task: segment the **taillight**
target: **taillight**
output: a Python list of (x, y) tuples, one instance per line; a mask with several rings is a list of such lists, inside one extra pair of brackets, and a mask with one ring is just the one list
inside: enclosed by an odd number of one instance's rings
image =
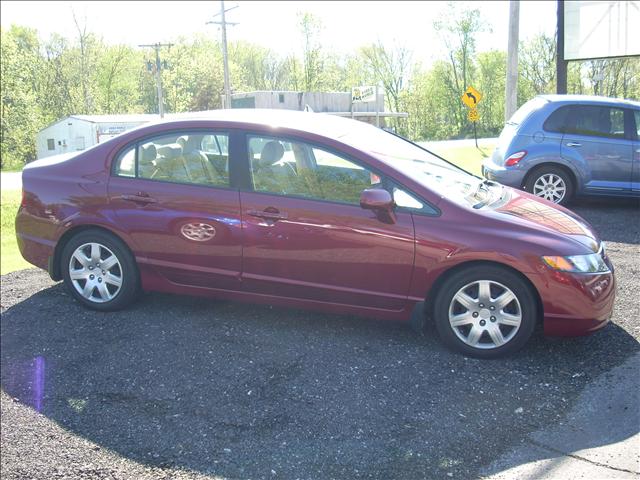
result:
[(513, 166), (520, 162), (527, 154), (527, 152), (525, 151), (519, 151), (509, 156), (505, 161), (504, 165), (507, 166)]

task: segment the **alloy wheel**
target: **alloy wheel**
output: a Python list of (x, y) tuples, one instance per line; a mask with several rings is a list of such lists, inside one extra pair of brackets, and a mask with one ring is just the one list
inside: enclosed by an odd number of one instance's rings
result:
[(566, 194), (567, 186), (563, 178), (553, 173), (546, 173), (537, 178), (533, 186), (533, 194), (555, 203), (560, 203), (564, 198)]
[(497, 282), (489, 280), (479, 280), (468, 284), (461, 288), (453, 297), (449, 306), (449, 323), (456, 336), (468, 346), (479, 349), (493, 349), (503, 346), (513, 339), (518, 331), (522, 322), (522, 311), (519, 300), (512, 290)]
[(120, 262), (114, 253), (107, 247), (97, 242), (91, 242), (79, 246), (72, 254), (69, 263), (69, 276), (75, 290), (87, 300), (96, 303), (105, 303), (115, 298), (120, 291), (123, 283), (123, 272)]

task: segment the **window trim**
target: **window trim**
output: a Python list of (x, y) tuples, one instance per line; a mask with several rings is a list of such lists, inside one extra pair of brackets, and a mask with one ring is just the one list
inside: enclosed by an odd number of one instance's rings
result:
[[(244, 130), (242, 135), (243, 139), (242, 146), (243, 150), (242, 161), (247, 177), (244, 183), (249, 185), (249, 187), (243, 186), (239, 187), (240, 192), (255, 193), (266, 195), (272, 195), (283, 198), (291, 198), (333, 204), (359, 207), (359, 204), (314, 198), (297, 195), (258, 191), (253, 186), (253, 172), (251, 163), (249, 160), (249, 145), (250, 137), (258, 137), (268, 139), (292, 142), (304, 143), (312, 148), (318, 148), (333, 154), (355, 164), (368, 171), (382, 177), (386, 178), (392, 185), (405, 191), (420, 200), (424, 205), (421, 210), (395, 206), (398, 212), (408, 213), (431, 217), (440, 217), (442, 214), (441, 210), (423, 197), (401, 183), (394, 178), (375, 168), (368, 165), (363, 165), (362, 161), (345, 152), (316, 141), (301, 138), (294, 135), (274, 135), (270, 133), (251, 130)], [(393, 192), (389, 193), (393, 196)]]
[[(155, 133), (129, 141), (120, 148), (111, 156), (110, 177), (139, 180), (144, 180), (159, 183), (182, 185), (230, 190), (237, 190), (238, 188), (234, 186), (231, 150), (233, 131), (229, 129), (216, 130), (215, 128), (199, 127), (197, 128), (185, 128), (173, 129)], [(189, 134), (189, 132), (201, 132), (216, 136), (217, 135), (226, 135), (229, 143), (228, 148), (229, 180), (228, 185), (213, 185), (185, 182), (166, 180), (158, 180), (139, 176), (139, 169), (138, 154), (140, 145), (153, 139), (167, 136), (175, 134), (179, 136), (182, 134)], [(116, 169), (119, 161), (122, 155), (132, 147), (134, 148), (135, 156), (135, 176), (131, 177), (117, 174)]]

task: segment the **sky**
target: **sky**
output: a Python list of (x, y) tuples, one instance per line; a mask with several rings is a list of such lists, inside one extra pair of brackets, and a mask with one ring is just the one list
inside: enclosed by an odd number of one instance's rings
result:
[[(227, 13), (227, 21), (239, 23), (228, 28), (228, 39), (250, 41), (273, 49), (282, 55), (300, 54), (302, 48), (297, 16), (298, 12), (311, 12), (322, 21), (321, 42), (325, 50), (340, 53), (352, 52), (363, 45), (380, 40), (386, 45), (398, 45), (408, 47), (413, 53), (413, 61), (427, 65), (444, 55), (443, 44), (433, 28), (433, 22), (450, 7), (447, 2), (434, 1), (226, 1), (225, 8), (238, 7)], [(220, 1), (121, 1), (117, 2), (95, 1), (48, 1), (44, 2), (24, 1), (0, 1), (0, 22), (3, 28), (15, 23), (36, 28), (45, 40), (53, 31), (67, 37), (75, 37), (72, 10), (81, 22), (86, 22), (88, 30), (100, 35), (106, 43), (123, 43), (134, 45), (171, 41), (179, 37), (199, 33), (220, 39), (220, 28), (214, 25), (205, 25), (220, 9)], [(453, 6), (454, 13), (478, 7), (489, 28), (477, 37), (477, 52), (495, 49), (506, 50), (509, 1), (484, 1), (480, 2), (456, 2)], [(556, 1), (522, 1), (520, 9), (520, 39), (527, 39), (540, 32), (554, 36)]]

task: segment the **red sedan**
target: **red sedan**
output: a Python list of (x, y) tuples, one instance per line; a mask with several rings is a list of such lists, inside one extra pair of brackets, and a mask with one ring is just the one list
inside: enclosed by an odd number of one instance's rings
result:
[(54, 281), (63, 279), (73, 297), (89, 308), (106, 311), (126, 307), (141, 290), (200, 295), (356, 314), (423, 325), (431, 317), (444, 343), (468, 355), (488, 358), (510, 353), (523, 346), (540, 320), (549, 335), (583, 335), (603, 327), (610, 317), (615, 297), (615, 278), (603, 244), (584, 219), (563, 208), (533, 196), (469, 174), (407, 140), (364, 123), (316, 113), (249, 110), (211, 112), (208, 116), (146, 125), (74, 155), (52, 157), (29, 164), (23, 171), (23, 199), (15, 225), (23, 258), (49, 272)]

